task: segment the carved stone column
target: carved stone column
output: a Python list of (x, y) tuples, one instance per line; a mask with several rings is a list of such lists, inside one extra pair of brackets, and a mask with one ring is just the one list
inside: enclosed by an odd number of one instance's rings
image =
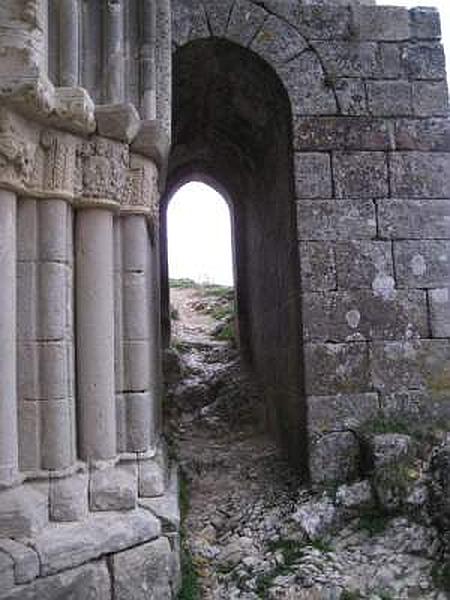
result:
[(79, 80), (79, 15), (78, 0), (60, 0), (59, 7), (59, 75), (60, 85), (64, 87), (77, 87)]
[(12, 483), (17, 474), (18, 464), (17, 405), (16, 388), (16, 241), (16, 193), (0, 189), (0, 337), (0, 486)]

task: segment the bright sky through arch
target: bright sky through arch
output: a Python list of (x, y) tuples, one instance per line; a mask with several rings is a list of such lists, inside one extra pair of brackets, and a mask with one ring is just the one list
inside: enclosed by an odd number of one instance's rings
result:
[(190, 182), (181, 187), (170, 200), (168, 208), (167, 224), (169, 273), (170, 279), (189, 278), (200, 283), (215, 283), (225, 285), (233, 285), (233, 278), (230, 211), (226, 202), (220, 194), (212, 188), (201, 182)]

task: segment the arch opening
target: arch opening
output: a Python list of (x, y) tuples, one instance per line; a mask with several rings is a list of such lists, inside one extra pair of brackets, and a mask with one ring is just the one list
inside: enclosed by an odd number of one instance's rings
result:
[(223, 193), (231, 206), (239, 346), (244, 364), (253, 374), (263, 393), (265, 411), (269, 428), (275, 434), (294, 465), (306, 474), (307, 466), (306, 412), (303, 390), (300, 299), (299, 294), (299, 271), (291, 141), (291, 116), (289, 100), (285, 89), (272, 67), (251, 51), (226, 40), (212, 38), (193, 41), (178, 49), (173, 58), (173, 142), (169, 165), (167, 191), (162, 206), (161, 220), (163, 329), (167, 344), (170, 333), (167, 239), (168, 205), (175, 192), (185, 183), (194, 179), (213, 183), (213, 187)]

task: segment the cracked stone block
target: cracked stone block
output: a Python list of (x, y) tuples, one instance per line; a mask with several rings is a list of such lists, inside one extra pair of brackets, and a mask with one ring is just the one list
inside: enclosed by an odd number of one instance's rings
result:
[(435, 152), (431, 153), (419, 152), (393, 152), (390, 158), (390, 170), (392, 194), (393, 198), (419, 198), (423, 199), (432, 198), (441, 199), (450, 198), (450, 179), (447, 175), (450, 171), (450, 153)]
[(307, 398), (308, 412), (308, 429), (313, 435), (328, 432), (335, 430), (354, 429), (358, 429), (365, 422), (374, 418), (379, 412), (379, 406), (378, 395), (374, 393), (367, 393), (363, 394), (343, 394), (328, 396), (311, 396)]
[(38, 580), (26, 586), (16, 586), (10, 593), (5, 596), (1, 596), (3, 600), (57, 600), (69, 598), (73, 600), (110, 600), (111, 596), (111, 589), (110, 578), (107, 567), (104, 562), (85, 565), (79, 568)]
[(87, 517), (89, 509), (88, 504), (88, 475), (83, 473), (74, 475), (63, 479), (55, 479), (50, 482), (50, 516), (52, 520), (62, 522), (78, 521)]
[(372, 391), (371, 376), (369, 364), (369, 352), (368, 345), (364, 342), (351, 342), (342, 344), (320, 343), (305, 343), (305, 380), (306, 394), (311, 395), (350, 394)]
[(449, 107), (448, 86), (446, 81), (415, 81), (412, 85), (412, 97), (414, 114), (419, 117), (446, 116), (449, 114)]
[(433, 338), (450, 338), (450, 291), (449, 287), (430, 290), (429, 294), (430, 310), (430, 315), (432, 334)]
[(418, 288), (433, 288), (446, 286), (450, 280), (450, 241), (444, 240), (419, 240), (415, 241), (394, 241), (394, 253), (397, 283), (399, 287)]
[[(34, 550), (28, 546), (24, 544), (11, 539), (4, 538), (0, 540), (0, 551), (9, 556), (14, 561), (14, 577), (16, 584), (22, 584), (31, 582), (39, 576), (39, 561), (38, 556)], [(3, 580), (0, 574), (0, 579), (3, 585)]]
[(171, 585), (171, 578), (173, 567), (173, 555), (170, 544), (167, 538), (164, 537), (139, 547), (123, 552), (112, 557), (112, 567), (114, 578), (114, 596), (116, 600), (159, 600), (172, 598)]
[(340, 432), (334, 432), (323, 435), (311, 442), (309, 451), (310, 461), (310, 472), (312, 483), (319, 484), (337, 482), (346, 482), (351, 481), (358, 477), (360, 468), (360, 453), (359, 444), (356, 435), (349, 431), (344, 431)]
[(303, 310), (304, 338), (308, 340), (317, 341), (342, 342), (354, 340), (371, 340), (408, 339), (427, 336), (428, 330), (426, 295), (423, 290), (395, 290), (391, 287), (384, 290), (357, 290), (338, 292), (315, 292), (304, 294), (302, 305)]
[(409, 116), (413, 114), (412, 97), (412, 87), (410, 82), (406, 81), (396, 81), (389, 80), (385, 81), (372, 81), (366, 83), (369, 111), (373, 116)]
[(334, 246), (328, 242), (302, 242), (299, 246), (299, 252), (301, 269), (302, 291), (324, 291), (336, 289), (337, 284)]
[(93, 511), (129, 510), (135, 508), (137, 499), (137, 479), (134, 473), (126, 471), (125, 468), (111, 467), (99, 469), (92, 472), (90, 478), (89, 496), (90, 500), (90, 509)]
[(302, 200), (297, 203), (297, 217), (299, 240), (343, 240), (373, 238), (376, 234), (375, 206), (372, 200), (361, 200), (357, 201), (344, 199), (339, 201), (331, 200)]
[(342, 198), (368, 198), (385, 197), (389, 195), (388, 191), (388, 172), (387, 168), (386, 155), (381, 152), (349, 152), (345, 153), (337, 152), (333, 154), (333, 175), (337, 197)]
[(405, 200), (386, 199), (378, 201), (378, 217), (380, 236), (384, 238), (404, 240), (409, 239), (450, 239), (450, 200)]
[(298, 198), (328, 198), (332, 196), (331, 166), (330, 155), (327, 153), (296, 153), (294, 161), (294, 171), (296, 190), (296, 194)]
[(393, 262), (391, 245), (389, 242), (375, 241), (351, 241), (347, 242), (340, 242), (335, 245), (334, 249), (336, 257), (336, 263), (337, 277), (340, 289), (365, 288), (376, 288), (377, 278), (384, 277), (389, 277), (393, 278)]

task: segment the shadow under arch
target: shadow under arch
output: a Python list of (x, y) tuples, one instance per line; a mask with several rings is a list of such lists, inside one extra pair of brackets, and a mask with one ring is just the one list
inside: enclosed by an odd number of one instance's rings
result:
[(269, 426), (285, 450), (292, 464), (306, 476), (308, 464), (301, 333), (300, 281), (293, 172), (291, 109), (287, 92), (273, 68), (253, 52), (227, 40), (211, 38), (193, 41), (177, 49), (173, 58), (173, 142), (169, 161), (167, 187), (161, 206), (161, 286), (164, 343), (169, 343), (170, 331), (167, 250), (167, 206), (175, 191), (188, 181), (199, 180), (216, 189), (229, 202), (232, 224), (238, 325), (241, 353), (246, 366), (250, 368), (262, 391)]

